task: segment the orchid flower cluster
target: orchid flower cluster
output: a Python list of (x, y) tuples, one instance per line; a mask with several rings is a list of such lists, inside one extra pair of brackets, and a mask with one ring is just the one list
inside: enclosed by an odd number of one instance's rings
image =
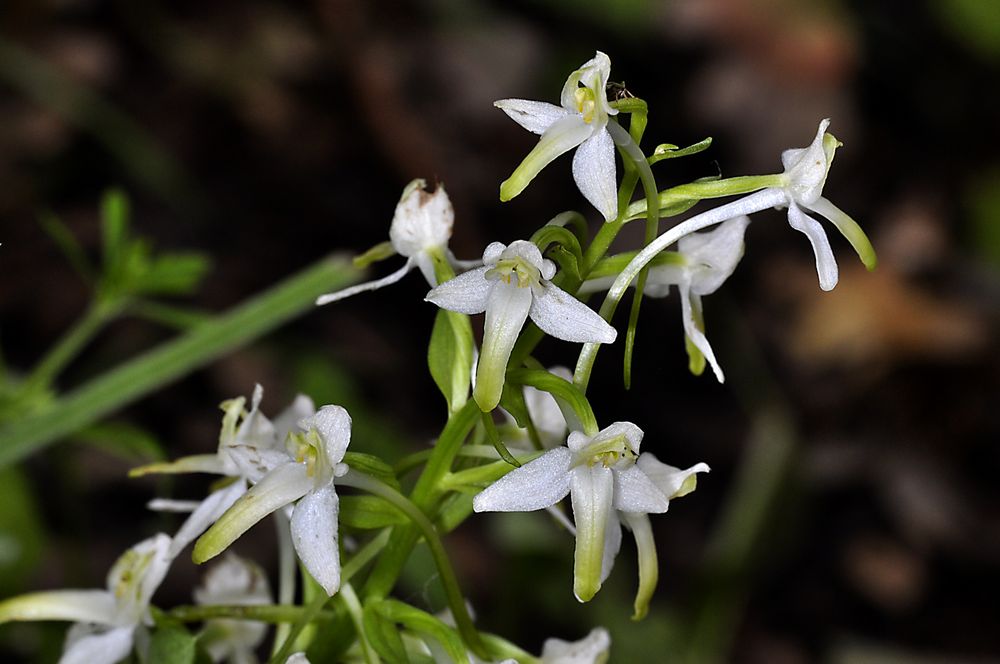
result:
[[(261, 412), (263, 390), (225, 401), (216, 451), (134, 469), (132, 475), (199, 473), (217, 477), (203, 500), (154, 499), (150, 508), (189, 514), (173, 536), (158, 534), (127, 551), (109, 574), (108, 589), (40, 592), (0, 602), (0, 620), (72, 620), (61, 662), (113, 663), (137, 651), (141, 661), (155, 661), (159, 635), (181, 632), (212, 661), (255, 662), (272, 628), (271, 662), (499, 662), (585, 664), (608, 661), (612, 639), (600, 626), (575, 643), (550, 638), (537, 656), (476, 625), (441, 538), (476, 513), (548, 510), (575, 543), (572, 575), (567, 570), (567, 595), (589, 603), (610, 577), (626, 529), (635, 538), (639, 574), (632, 618), (646, 616), (657, 585), (659, 566), (650, 516), (666, 513), (672, 501), (693, 492), (706, 463), (675, 468), (656, 456), (678, 453), (673, 441), (646, 441), (642, 428), (590, 403), (586, 391), (599, 348), (622, 337), (612, 322), (617, 305), (629, 287), (636, 288), (625, 337), (627, 376), (641, 297), (665, 297), (676, 286), (689, 367), (697, 375), (708, 365), (722, 383), (722, 363), (706, 337), (704, 302), (736, 271), (753, 215), (769, 208), (786, 208), (789, 225), (808, 237), (821, 290), (834, 289), (839, 274), (825, 229), (810, 213), (822, 216), (843, 234), (869, 269), (875, 266), (875, 253), (859, 225), (822, 195), (838, 143), (824, 118), (809, 146), (781, 153), (782, 173), (725, 179), (708, 178), (659, 190), (651, 166), (707, 149), (709, 139), (685, 148), (661, 143), (648, 155), (639, 147), (646, 125), (647, 103), (628, 94), (609, 100), (610, 58), (600, 51), (568, 77), (557, 104), (517, 99), (500, 100), (495, 106), (540, 139), (500, 188), (501, 201), (513, 199), (564, 153), (574, 150), (571, 173), (583, 197), (601, 216), (594, 235), (580, 212), (563, 212), (528, 236), (501, 238), (485, 247), (480, 260), (459, 261), (448, 246), (456, 216), (444, 188), (415, 179), (402, 192), (389, 229), (389, 239), (356, 259), (363, 267), (400, 254), (406, 263), (385, 277), (319, 297), (320, 306), (388, 286), (418, 268), (430, 288), (423, 299), (437, 308), (428, 351), (429, 370), (447, 405), (447, 422), (431, 447), (403, 460), (385, 460), (351, 447), (352, 417), (340, 405), (317, 406), (302, 394), (272, 420)], [(401, 572), (420, 542), (431, 552), (447, 602), (445, 613), (393, 597)], [(194, 593), (194, 605), (163, 611), (151, 605), (154, 593), (190, 544), (195, 564), (226, 555)], [(229, 551), (247, 531), (270, 516), (275, 520), (280, 563), (277, 596), (261, 568)], [(547, 335), (578, 353), (575, 368), (544, 369), (532, 353)], [(646, 242), (635, 250), (611, 254), (611, 245), (627, 222), (646, 220)], [(683, 213), (703, 201), (726, 196), (739, 197), (662, 230), (662, 220)], [(594, 310), (586, 298), (606, 291), (602, 306)], [(640, 182), (645, 196), (632, 201)], [(184, 626), (201, 623), (196, 635)]]

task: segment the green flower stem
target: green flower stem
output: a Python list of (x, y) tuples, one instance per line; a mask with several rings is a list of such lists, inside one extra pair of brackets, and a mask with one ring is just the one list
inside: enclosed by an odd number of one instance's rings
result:
[(84, 314), (50, 350), (38, 364), (19, 388), (22, 393), (27, 394), (47, 389), (61, 372), (97, 334), (105, 326), (122, 312), (121, 302), (98, 299), (90, 305)]
[[(715, 198), (746, 194), (770, 187), (782, 187), (786, 184), (782, 174), (773, 174), (758, 176), (740, 176), (731, 178), (688, 183), (676, 186), (659, 192), (658, 198), (661, 211), (671, 209), (681, 204)], [(627, 222), (646, 217), (646, 211), (651, 201), (645, 199), (630, 204), (624, 215), (624, 221)]]
[[(451, 416), (440, 436), (430, 457), (411, 494), (411, 501), (427, 513), (440, 495), (442, 478), (446, 476), (467, 437), (478, 420), (481, 411), (473, 399)], [(413, 524), (394, 528), (385, 552), (379, 558), (363, 589), (362, 595), (365, 599), (386, 597), (394, 585), (419, 538), (420, 532)]]
[(469, 615), (464, 598), (444, 547), (435, 527), (419, 507), (393, 488), (367, 475), (349, 469), (347, 474), (338, 479), (338, 484), (363, 490), (385, 499), (407, 515), (423, 536), (434, 560), (448, 604), (463, 642), (479, 657), (487, 658), (488, 654), (484, 647)]
[[(274, 516), (273, 524), (275, 525), (278, 544), (278, 588), (277, 601), (282, 604), (293, 604), (295, 599), (296, 581), (296, 566), (297, 558), (291, 536), (289, 519), (279, 510)], [(293, 630), (293, 625), (285, 623), (278, 626), (275, 631), (273, 655), (279, 645), (292, 640), (296, 637), (289, 635)], [(322, 604), (318, 607), (322, 609)]]
[(312, 308), (315, 298), (322, 293), (338, 289), (358, 279), (362, 275), (341, 257), (328, 257), (208, 322), (98, 377), (41, 410), (0, 430), (0, 467), (13, 463), (98, 420), (204, 365), (252, 341)]
[[(479, 488), (496, 480), (514, 469), (514, 466), (504, 459), (491, 463), (482, 465), (448, 474), (442, 481), (442, 485), (445, 489), (458, 491), (468, 487), (475, 487)], [(527, 463), (539, 457), (543, 452), (539, 451), (526, 454), (517, 455), (515, 459), (521, 464)]]
[[(178, 606), (165, 613), (179, 622), (199, 622), (211, 619), (224, 618), (258, 621), (273, 624), (291, 623), (300, 620), (307, 612), (309, 608), (295, 605), (208, 605), (204, 606)], [(320, 611), (315, 617), (329, 620), (336, 617), (335, 611)]]
[(363, 656), (366, 664), (381, 664), (381, 659), (374, 650), (366, 637), (362, 619), (363, 608), (359, 599), (353, 588), (350, 584), (345, 584), (341, 586), (339, 593), (347, 608), (348, 613), (355, 628), (358, 640), (360, 643)]

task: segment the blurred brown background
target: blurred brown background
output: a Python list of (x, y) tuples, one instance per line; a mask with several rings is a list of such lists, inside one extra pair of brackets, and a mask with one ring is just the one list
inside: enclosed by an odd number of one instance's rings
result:
[[(781, 149), (806, 146), (823, 116), (843, 143), (824, 192), (869, 231), (882, 262), (866, 274), (846, 242), (833, 237), (842, 280), (832, 294), (819, 291), (807, 242), (776, 211), (759, 214), (748, 232), (747, 257), (725, 288), (706, 302), (707, 329), (730, 382), (687, 374), (677, 299), (644, 301), (632, 391), (621, 389), (621, 347), (602, 352), (592, 386), (598, 421), (632, 420), (647, 432), (643, 447), (676, 466), (705, 460), (714, 468), (695, 492), (655, 520), (662, 569), (659, 593), (647, 622), (627, 621), (635, 580), (634, 546), (627, 536), (614, 573), (592, 604), (579, 606), (571, 594), (572, 542), (538, 514), (476, 518), (447, 539), (481, 626), (538, 651), (545, 637), (581, 638), (593, 624), (607, 624), (616, 643), (612, 661), (865, 662), (1000, 662), (1000, 416), (997, 328), (1000, 323), (1000, 85), (1000, 4), (987, 0), (892, 1), (694, 0), (579, 3), (568, 0), (369, 2), (6, 0), (0, 6), (0, 342), (9, 372), (26, 372), (87, 305), (87, 290), (35, 219), (45, 209), (58, 214), (91, 255), (99, 248), (98, 200), (114, 184), (132, 197), (135, 228), (159, 248), (204, 250), (214, 263), (202, 290), (184, 305), (207, 311), (225, 309), (335, 249), (356, 253), (384, 240), (399, 191), (414, 176), (445, 182), (456, 208), (455, 254), (475, 259), (489, 241), (525, 238), (555, 213), (585, 205), (573, 185), (568, 156), (551, 165), (515, 202), (499, 204), (497, 187), (537, 140), (491, 106), (496, 98), (556, 100), (565, 76), (600, 49), (612, 56), (612, 77), (651, 105), (644, 147), (715, 137), (710, 151), (655, 167), (661, 188), (698, 177), (776, 172)], [(266, 386), (265, 412), (275, 413), (299, 390), (349, 407), (356, 423), (353, 448), (390, 455), (425, 444), (439, 430), (445, 409), (424, 367), (432, 314), (417, 274), (397, 286), (317, 311), (116, 415), (169, 457), (215, 449), (220, 400)], [(123, 477), (134, 460), (117, 445), (72, 439), (28, 460), (8, 481), (0, 554), (3, 594), (47, 587), (95, 587), (125, 547), (178, 521), (143, 510), (156, 490), (193, 498), (205, 489), (198, 477), (158, 485)], [(126, 319), (109, 328), (59, 380), (68, 389), (173, 333), (146, 320)], [(38, 649), (58, 653), (63, 626), (0, 629), (7, 659)], [(184, 602), (197, 571), (180, 563), (157, 598), (162, 606)], [(434, 583), (416, 563), (401, 596), (434, 606)], [(237, 550), (266, 562), (275, 555), (266, 525)], [(576, 348), (546, 341), (540, 360), (573, 365)]]

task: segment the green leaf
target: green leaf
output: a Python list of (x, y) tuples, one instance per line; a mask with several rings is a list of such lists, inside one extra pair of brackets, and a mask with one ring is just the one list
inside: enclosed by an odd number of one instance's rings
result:
[(441, 309), (436, 315), (428, 350), (428, 364), (433, 380), (447, 401), (449, 412), (454, 413), (461, 409), (467, 402), (471, 379), (474, 342), (469, 316)]
[(379, 610), (382, 601), (377, 600), (369, 602), (364, 608), (362, 615), (362, 623), (366, 638), (376, 652), (390, 664), (409, 664), (409, 659), (405, 647), (398, 629), (392, 620), (383, 615)]
[(211, 265), (207, 255), (193, 252), (162, 254), (141, 266), (142, 271), (134, 275), (130, 288), (133, 292), (141, 294), (172, 295), (186, 295), (196, 290)]
[(195, 664), (196, 658), (196, 637), (178, 625), (168, 625), (155, 630), (150, 642), (148, 664)]
[(130, 212), (128, 197), (120, 189), (110, 189), (104, 193), (101, 203), (101, 222), (105, 272), (116, 272), (121, 261), (128, 232), (128, 224)]
[(373, 609), (386, 619), (402, 624), (409, 630), (432, 638), (440, 644), (453, 662), (463, 662), (468, 661), (468, 653), (457, 632), (441, 620), (426, 612), (394, 599), (386, 599), (374, 605)]
[(398, 491), (400, 486), (392, 467), (375, 455), (353, 452), (346, 452), (343, 461), (352, 469), (373, 477), (392, 487)]
[(0, 503), (4, 508), (0, 512), (0, 596), (9, 597), (23, 590), (25, 582), (32, 578), (32, 573), (42, 559), (45, 542), (45, 535), (42, 529), (42, 520), (32, 490), (20, 468), (10, 467), (0, 471)]
[(374, 529), (408, 523), (409, 519), (400, 511), (390, 503), (377, 496), (357, 496), (352, 495), (340, 497), (340, 507), (339, 518), (341, 525), (359, 529)]

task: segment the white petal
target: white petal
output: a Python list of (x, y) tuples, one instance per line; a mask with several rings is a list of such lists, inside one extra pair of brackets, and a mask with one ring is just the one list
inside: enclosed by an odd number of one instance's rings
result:
[(643, 453), (636, 462), (636, 466), (647, 476), (668, 499), (684, 496), (694, 489), (694, 482), (690, 479), (698, 473), (711, 471), (706, 463), (700, 463), (683, 470), (660, 462), (655, 455), (648, 453)]
[(575, 93), (580, 84), (591, 89), (595, 94), (596, 100), (604, 113), (613, 115), (619, 112), (609, 106), (606, 96), (606, 88), (610, 73), (610, 58), (603, 52), (597, 51), (594, 58), (590, 59), (569, 76), (561, 92), (561, 105), (567, 109), (576, 109)]
[(585, 639), (574, 642), (568, 642), (560, 639), (550, 638), (545, 641), (542, 652), (542, 664), (603, 664), (607, 659), (611, 644), (610, 634), (603, 628), (595, 628)]
[(669, 503), (668, 499), (653, 481), (640, 469), (634, 465), (626, 469), (619, 471), (615, 471), (615, 487), (614, 504), (616, 509), (627, 512), (650, 513), (662, 513), (667, 511)]
[(788, 208), (788, 219), (791, 227), (805, 234), (811, 243), (815, 257), (817, 273), (821, 290), (830, 291), (837, 285), (839, 275), (838, 267), (827, 237), (825, 230), (819, 222), (803, 212), (795, 203), (791, 202)]
[(150, 600), (168, 572), (173, 557), (169, 553), (172, 538), (160, 533), (133, 546), (118, 559), (109, 572), (107, 578), (107, 588), (117, 596), (116, 617), (118, 624), (137, 624), (145, 617)]
[(569, 493), (571, 481), (570, 465), (572, 461), (572, 453), (565, 446), (550, 450), (538, 458), (513, 470), (495, 482), (475, 497), (473, 503), (474, 511), (479, 512), (497, 511), (502, 512), (531, 511), (545, 508), (555, 504)]
[(340, 587), (341, 567), (340, 563), (338, 537), (338, 521), (339, 499), (331, 482), (308, 493), (295, 505), (291, 520), (291, 534), (295, 549), (304, 566), (331, 597)]
[(412, 259), (408, 259), (401, 268), (387, 276), (382, 278), (343, 289), (335, 292), (322, 295), (317, 298), (316, 305), (320, 306), (344, 299), (355, 295), (364, 292), (376, 290), (393, 284), (399, 281), (416, 265)]
[(444, 309), (466, 314), (478, 314), (486, 310), (488, 296), (492, 283), (487, 280), (485, 276), (490, 267), (482, 267), (463, 273), (431, 290), (424, 299)]
[(238, 471), (237, 473), (252, 483), (256, 483), (272, 470), (289, 462), (291, 458), (285, 449), (278, 449), (248, 445), (233, 444), (223, 448), (222, 453), (226, 455)]
[(502, 250), (494, 262), (501, 260), (508, 260), (518, 258), (522, 259), (541, 272), (545, 269), (545, 260), (537, 246), (531, 242), (523, 240), (516, 240)]
[(193, 512), (201, 505), (203, 501), (191, 500), (153, 499), (147, 503), (147, 508), (154, 511), (184, 513), (189, 513)]
[(609, 515), (605, 533), (605, 544), (602, 557), (601, 574), (601, 584), (606, 580), (613, 568), (615, 559), (620, 550), (622, 539), (622, 530), (619, 518), (616, 511), (612, 510)]
[(644, 432), (637, 426), (631, 422), (623, 421), (619, 421), (613, 423), (600, 431), (591, 439), (591, 444), (597, 443), (621, 436), (625, 441), (634, 454), (638, 454), (640, 449), (641, 442), (644, 436)]
[(720, 383), (724, 383), (724, 374), (715, 356), (711, 346), (706, 336), (698, 327), (695, 320), (695, 307), (700, 308), (700, 296), (692, 293), (689, 281), (685, 278), (679, 286), (680, 297), (682, 308), (682, 321), (686, 335), (710, 364), (717, 379)]
[(298, 429), (298, 424), (301, 420), (314, 414), (316, 410), (313, 400), (309, 397), (300, 393), (291, 404), (276, 417), (274, 418), (273, 422), (279, 444), (283, 444), (286, 438), (288, 433)]
[(11, 621), (38, 621), (47, 620), (81, 621), (108, 624), (114, 623), (116, 604), (112, 593), (102, 590), (58, 590), (25, 594), (8, 599), (0, 603), (0, 623)]
[(310, 663), (304, 652), (296, 652), (291, 655), (286, 659), (285, 664), (310, 664)]
[(571, 498), (577, 533), (574, 567), (574, 594), (580, 602), (590, 601), (601, 586), (601, 579), (608, 524), (613, 508), (614, 481), (612, 471), (601, 464), (591, 466), (583, 465), (572, 469)]
[(350, 441), (352, 421), (350, 416), (344, 407), (334, 405), (325, 405), (314, 415), (301, 421), (299, 426), (306, 430), (314, 428), (319, 432), (323, 439), (323, 447), (329, 466), (336, 466), (343, 458)]
[(551, 283), (543, 283), (534, 288), (535, 296), (531, 306), (530, 316), (534, 323), (547, 334), (566, 341), (576, 342), (611, 343), (615, 341), (617, 334), (616, 330), (588, 306)]
[(204, 532), (247, 491), (246, 482), (241, 479), (225, 487), (212, 493), (203, 501), (199, 505), (185, 521), (175, 535), (170, 546), (169, 555), (174, 558), (190, 543), (196, 539)]
[(426, 183), (419, 178), (408, 185), (395, 209), (389, 233), (391, 244), (398, 253), (408, 258), (412, 258), (421, 253), (446, 246), (451, 236), (454, 219), (454, 210), (443, 185), (438, 185), (435, 191), (431, 193), (425, 190)]
[(544, 133), (538, 143), (515, 170), (508, 179), (501, 184), (500, 197), (502, 201), (507, 201), (521, 193), (543, 168), (558, 157), (581, 144), (594, 133), (594, 127), (584, 121), (582, 115), (570, 114), (553, 123)]
[[(561, 444), (565, 441), (567, 433), (567, 422), (557, 401), (550, 393), (542, 391), (530, 386), (525, 386), (524, 391), (525, 404), (529, 414), (544, 447), (550, 448)], [(572, 383), (572, 374), (566, 367), (552, 367), (549, 372)]]
[(193, 594), (196, 604), (203, 605), (221, 604), (252, 605), (267, 604), (271, 602), (271, 595), (266, 574), (257, 564), (230, 552), (223, 559), (220, 563), (214, 565), (205, 573), (201, 585), (195, 588)]
[(271, 513), (299, 499), (313, 488), (313, 480), (308, 476), (306, 463), (287, 463), (274, 469), (232, 505), (197, 542), (194, 549), (193, 558), (198, 563), (203, 562), (219, 554), (248, 529)]
[(607, 129), (602, 129), (586, 140), (578, 147), (573, 160), (573, 177), (584, 197), (603, 215), (605, 222), (617, 218), (617, 186), (614, 143)]
[(706, 295), (716, 291), (733, 272), (744, 253), (744, 236), (751, 219), (744, 215), (725, 221), (710, 232), (693, 233), (682, 238), (678, 243), (678, 249), (688, 261), (686, 269), (691, 273), (691, 291), (699, 295)]
[(813, 202), (821, 195), (833, 158), (833, 152), (839, 143), (831, 136), (827, 139), (826, 130), (830, 123), (829, 119), (825, 119), (820, 122), (814, 141), (805, 149), (786, 150), (782, 155), (782, 160), (788, 182), (787, 189), (795, 201), (808, 205)]
[(485, 248), (482, 259), (484, 266), (493, 266), (496, 264), (507, 247), (506, 245), (500, 242), (492, 242)]
[(59, 661), (59, 664), (114, 664), (122, 660), (128, 655), (132, 648), (135, 625), (115, 628), (102, 633), (98, 633), (81, 637), (69, 644)]
[(553, 123), (569, 114), (567, 110), (555, 105), (544, 102), (518, 99), (504, 99), (494, 102), (494, 106), (502, 110), (512, 119), (524, 128), (536, 134), (543, 134)]
[(532, 289), (498, 281), (493, 283), (486, 311), (483, 341), (477, 366), (474, 396), (481, 409), (485, 411), (492, 410), (499, 402), (503, 387), (507, 365), (511, 351), (532, 306)]
[(226, 474), (226, 468), (221, 458), (216, 454), (205, 454), (182, 457), (174, 461), (150, 464), (129, 470), (129, 477), (137, 477), (149, 474), (209, 473), (214, 474)]

